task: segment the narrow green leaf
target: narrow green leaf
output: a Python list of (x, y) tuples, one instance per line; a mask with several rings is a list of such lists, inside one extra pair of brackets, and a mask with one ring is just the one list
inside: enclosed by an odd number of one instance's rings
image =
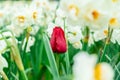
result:
[(69, 57), (68, 50), (65, 54), (66, 67), (67, 73), (68, 75), (71, 71), (70, 70), (70, 66)]
[(50, 45), (49, 40), (46, 34), (43, 35), (43, 40), (46, 52), (49, 62), (51, 70), (51, 74), (53, 75), (53, 80), (59, 80), (59, 75), (57, 66), (55, 60), (52, 50)]

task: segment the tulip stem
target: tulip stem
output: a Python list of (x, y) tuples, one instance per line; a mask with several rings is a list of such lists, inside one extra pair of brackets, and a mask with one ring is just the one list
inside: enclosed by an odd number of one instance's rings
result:
[(66, 53), (65, 52), (65, 56), (66, 66), (67, 74), (71, 73), (70, 69), (70, 65), (69, 58), (68, 49)]
[(56, 53), (55, 55), (57, 67), (58, 67), (58, 73), (60, 74), (59, 68), (60, 70), (59, 63), (59, 58), (60, 56)]
[(64, 29), (66, 42), (67, 46), (67, 50), (65, 54), (66, 67), (66, 72), (67, 74), (71, 73), (70, 68), (71, 68), (70, 65), (69, 57), (68, 48), (68, 42), (67, 37), (66, 33), (67, 35), (66, 28), (66, 23), (65, 22), (66, 18), (63, 18), (64, 22)]

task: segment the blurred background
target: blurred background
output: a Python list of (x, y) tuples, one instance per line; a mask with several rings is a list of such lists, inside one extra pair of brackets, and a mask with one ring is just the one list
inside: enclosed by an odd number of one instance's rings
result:
[[(33, 0), (0, 0), (1, 1), (35, 1)], [(58, 0), (48, 0), (51, 1), (60, 1)]]

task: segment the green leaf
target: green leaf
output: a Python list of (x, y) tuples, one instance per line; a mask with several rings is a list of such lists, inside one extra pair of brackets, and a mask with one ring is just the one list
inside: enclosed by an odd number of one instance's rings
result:
[(66, 67), (67, 73), (68, 75), (71, 71), (70, 70), (70, 63), (69, 58), (68, 49), (65, 54)]
[(43, 40), (45, 48), (49, 62), (51, 70), (51, 74), (53, 75), (53, 80), (59, 80), (59, 75), (57, 66), (55, 60), (52, 50), (50, 45), (49, 40), (46, 34), (43, 35)]

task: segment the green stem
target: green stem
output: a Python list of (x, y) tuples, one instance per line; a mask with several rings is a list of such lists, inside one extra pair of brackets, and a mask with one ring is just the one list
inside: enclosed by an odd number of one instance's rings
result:
[[(25, 56), (26, 58), (26, 51), (29, 39), (29, 35), (28, 37), (27, 35), (26, 40), (23, 52), (22, 56), (21, 56), (23, 60), (23, 63), (27, 62), (26, 61)], [(26, 67), (27, 64), (23, 65)], [(30, 33), (27, 33), (28, 36)]]
[(102, 62), (104, 60), (106, 51), (108, 46), (109, 45), (105, 43), (105, 44), (102, 55), (101, 54), (100, 62)]
[[(23, 56), (26, 52), (27, 45), (28, 43), (28, 39), (25, 43), (25, 46), (23, 52)], [(24, 59), (24, 56), (23, 57)]]
[(67, 74), (71, 73), (71, 70), (70, 67), (71, 69), (69, 59), (68, 49), (67, 52), (65, 54), (66, 68)]
[(65, 34), (67, 34), (66, 30), (66, 26), (65, 19), (67, 18), (63, 18), (64, 22), (64, 25), (65, 37), (67, 45), (67, 50), (65, 54), (66, 67), (66, 72), (67, 74), (71, 73), (70, 68), (71, 68), (70, 65), (69, 57), (68, 48), (68, 44), (67, 35)]
[(20, 71), (21, 74), (22, 75), (22, 79), (24, 80), (28, 80), (24, 70)]
[(83, 45), (82, 49), (83, 51), (87, 51), (88, 42), (83, 41)]
[(105, 45), (103, 50), (103, 54), (101, 55), (100, 62), (104, 61), (107, 48), (108, 48), (110, 41), (113, 31), (113, 29), (108, 28), (108, 34), (107, 38), (105, 42)]
[(87, 51), (88, 46), (89, 34), (89, 29), (87, 25), (84, 30), (84, 36), (85, 36), (83, 40), (83, 45), (82, 49), (83, 51)]
[(60, 64), (59, 60), (59, 56), (60, 58), (59, 54), (56, 53), (55, 55), (56, 61), (57, 66), (59, 74), (60, 74), (60, 70), (58, 69), (60, 69), (59, 62)]

